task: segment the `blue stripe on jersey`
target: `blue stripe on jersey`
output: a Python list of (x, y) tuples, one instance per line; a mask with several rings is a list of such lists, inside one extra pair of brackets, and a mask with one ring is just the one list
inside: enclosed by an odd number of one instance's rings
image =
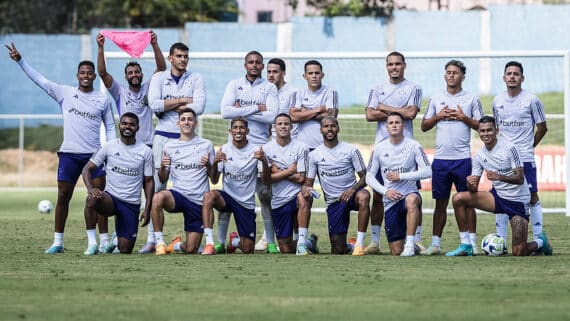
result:
[(373, 97), (374, 89), (371, 89), (369, 93), (368, 100), (366, 106), (369, 106), (371, 101)]
[(514, 146), (510, 148), (510, 153), (511, 153), (516, 165), (516, 169), (517, 168), (523, 167), (523, 166), (520, 159), (519, 154), (516, 148)]
[[(536, 99), (536, 102), (537, 110), (541, 118), (538, 122), (535, 119), (535, 123), (539, 123), (544, 122), (546, 118), (544, 112), (544, 108), (540, 100)], [(532, 116), (532, 113), (531, 114)]]

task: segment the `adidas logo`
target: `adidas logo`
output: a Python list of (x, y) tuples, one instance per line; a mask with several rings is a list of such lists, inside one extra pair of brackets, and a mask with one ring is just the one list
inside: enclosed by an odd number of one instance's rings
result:
[(541, 226), (543, 225), (539, 222), (537, 222), (533, 225), (536, 226)]
[(173, 154), (180, 154), (179, 150), (175, 150), (177, 151)]
[(241, 87), (238, 87), (238, 90), (243, 90), (243, 87), (239, 86)]
[(487, 159), (483, 159), (485, 160), (482, 162), (486, 163), (487, 161)]
[(389, 155), (390, 154), (386, 153), (385, 152), (384, 157), (389, 157)]
[(440, 104), (442, 106), (446, 105), (444, 104), (446, 103), (442, 101)]
[(121, 153), (117, 152), (113, 155), (118, 156), (120, 156), (120, 154)]
[(76, 93), (73, 97), (77, 99), (78, 99), (78, 95)]
[(324, 157), (323, 157), (321, 161), (321, 162), (325, 162), (326, 161)]
[(378, 95), (382, 95), (380, 96), (385, 95), (385, 92), (383, 91)]

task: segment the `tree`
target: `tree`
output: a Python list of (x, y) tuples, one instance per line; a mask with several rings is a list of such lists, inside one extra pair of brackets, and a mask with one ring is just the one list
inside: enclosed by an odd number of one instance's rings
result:
[[(392, 17), (394, 5), (394, 0), (349, 0), (348, 2), (343, 0), (306, 0), (307, 5), (319, 10), (324, 16), (332, 17), (335, 16), (354, 16), (359, 17), (363, 16), (384, 17)], [(298, 0), (290, 0), (289, 5), (295, 9), (298, 4)]]
[(200, 22), (227, 20), (230, 15), (236, 15), (238, 11), (236, 0), (155, 0), (151, 1), (137, 0), (118, 1), (114, 0), (101, 0), (97, 1), (85, 0), (0, 0), (0, 18), (1, 34), (10, 33), (88, 33), (91, 28), (98, 27), (115, 27), (119, 28), (142, 27), (152, 28), (169, 27), (182, 27), (185, 22), (194, 21), (202, 21)]

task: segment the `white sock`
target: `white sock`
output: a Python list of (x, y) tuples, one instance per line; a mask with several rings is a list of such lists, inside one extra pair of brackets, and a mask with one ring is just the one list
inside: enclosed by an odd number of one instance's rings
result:
[(299, 236), (297, 235), (299, 234), (293, 231), (293, 233), (292, 237), (293, 241), (298, 240)]
[(407, 235), (404, 247), (413, 247), (414, 245), (415, 239), (415, 235)]
[(371, 225), (371, 241), (375, 243), (379, 243), (380, 242), (381, 232), (381, 225)]
[(155, 240), (157, 245), (161, 244), (162, 245), (166, 245), (166, 244), (163, 237), (163, 232), (161, 231), (159, 232), (154, 232)]
[(306, 243), (306, 239), (308, 230), (308, 228), (299, 227), (298, 230), (299, 234), (297, 235), (299, 236), (298, 240), (298, 244), (304, 244)]
[(219, 216), (218, 223), (218, 228), (217, 235), (218, 243), (226, 245), (226, 239), (229, 226), (230, 217), (231, 213), (225, 212), (220, 212), (218, 218)]
[(271, 211), (270, 207), (263, 204), (261, 204), (261, 212), (263, 220), (264, 229), (265, 237), (267, 243), (275, 243), (274, 230), (274, 228), (271, 216)]
[(147, 243), (151, 243), (156, 244), (155, 234), (154, 233), (154, 227), (152, 221), (152, 219), (147, 226)]
[(180, 247), (182, 243), (183, 242), (178, 242), (176, 243), (175, 243), (173, 247), (175, 251), (181, 251), (181, 247)]
[(477, 246), (477, 237), (476, 233), (469, 233), (470, 244), (474, 246)]
[(441, 246), (441, 237), (434, 235), (432, 235), (432, 242), (431, 244), (432, 246), (440, 248)]
[(536, 242), (539, 250), (541, 248), (543, 247), (543, 240), (539, 238), (535, 239), (534, 242)]
[(213, 233), (213, 229), (211, 228), (204, 228), (204, 233), (207, 245), (214, 245)]
[(267, 235), (265, 227), (264, 228), (262, 235), (261, 240), (263, 240), (267, 242)]
[(238, 248), (240, 243), (240, 237), (235, 237), (233, 240), (232, 238), (231, 245), (234, 247)]
[(414, 238), (414, 242), (421, 242), (422, 234), (422, 226), (417, 226), (416, 231)]
[(543, 214), (541, 205), (540, 201), (535, 204), (530, 206), (530, 222), (532, 226), (532, 228), (533, 238), (535, 242), (538, 238), (539, 240), (539, 236), (542, 232), (543, 228)]
[(357, 233), (357, 237), (356, 244), (361, 247), (365, 246), (364, 245), (364, 240), (366, 236), (366, 232), (362, 232), (358, 231)]
[(469, 232), (467, 231), (463, 232), (459, 232), (459, 235), (461, 243), (462, 244), (472, 245), (471, 244), (469, 237)]
[(496, 217), (496, 232), (499, 236), (503, 237), (506, 241), (507, 237), (507, 229), (509, 221), (509, 219), (508, 215), (504, 214), (496, 214), (495, 219)]
[(96, 236), (96, 230), (94, 229), (90, 229), (92, 230), (86, 230), (87, 235), (88, 239), (88, 244), (89, 246), (93, 245), (97, 245)]
[(100, 233), (99, 237), (100, 241), (100, 245), (103, 246), (107, 246), (109, 243), (109, 234), (107, 233)]
[(118, 245), (118, 238), (115, 234), (115, 238), (114, 236), (111, 241), (112, 241), (113, 244), (116, 248)]
[(64, 233), (62, 233), (54, 232), (54, 240), (53, 245), (58, 246), (63, 246), (63, 243)]

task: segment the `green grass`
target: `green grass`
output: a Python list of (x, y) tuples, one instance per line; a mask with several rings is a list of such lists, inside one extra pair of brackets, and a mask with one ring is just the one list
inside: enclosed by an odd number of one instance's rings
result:
[[(0, 320), (268, 320), (570, 320), (570, 313), (567, 307), (570, 285), (570, 218), (560, 215), (545, 215), (545, 224), (555, 251), (553, 257), (479, 257), (465, 258), (427, 257), (402, 258), (385, 255), (356, 258), (323, 254), (304, 257), (281, 255), (221, 255), (210, 257), (175, 255), (156, 257), (152, 255), (101, 255), (86, 258), (82, 254), (86, 244), (82, 214), (82, 206), (85, 193), (78, 189), (72, 203), (65, 240), (66, 254), (46, 255), (42, 253), (52, 240), (53, 214), (41, 215), (36, 212), (36, 204), (41, 199), (55, 199), (56, 192), (3, 192), (0, 203), (1, 248), (0, 256)], [(325, 254), (330, 248), (327, 243), (325, 219), (323, 215), (313, 215), (311, 230), (321, 236), (320, 247)], [(458, 244), (457, 230), (453, 217), (449, 215), (442, 246), (444, 250), (450, 250)], [(165, 236), (169, 237), (181, 232), (182, 222), (179, 214), (166, 216)], [(478, 223), (479, 239), (494, 230), (494, 217), (480, 214)], [(424, 244), (430, 241), (431, 215), (426, 215), (424, 219)], [(144, 243), (146, 232), (141, 231), (137, 248)], [(354, 233), (355, 216), (350, 231)], [(387, 248), (384, 239), (381, 248)]]

